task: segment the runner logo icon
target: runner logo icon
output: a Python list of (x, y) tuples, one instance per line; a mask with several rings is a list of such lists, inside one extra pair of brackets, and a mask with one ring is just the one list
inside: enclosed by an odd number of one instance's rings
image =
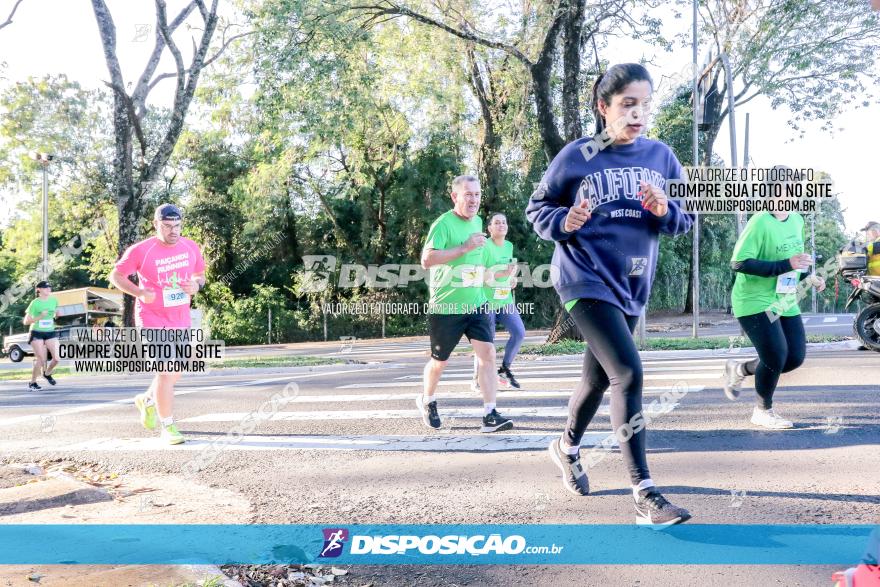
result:
[(341, 528), (326, 528), (322, 530), (324, 537), (323, 548), (318, 558), (333, 558), (342, 555), (344, 543), (349, 539), (349, 533), (347, 529)]
[(647, 263), (648, 259), (643, 257), (632, 257), (630, 258), (632, 265), (629, 275), (632, 276), (639, 276), (643, 275), (647, 267)]

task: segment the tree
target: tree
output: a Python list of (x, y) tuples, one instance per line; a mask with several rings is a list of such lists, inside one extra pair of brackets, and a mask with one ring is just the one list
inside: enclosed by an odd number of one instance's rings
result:
[(14, 16), (19, 6), (24, 0), (16, 0), (5, 22), (0, 23), (0, 30), (9, 25), (12, 24)]
[[(86, 227), (94, 226), (103, 218), (109, 227), (115, 225), (112, 203), (105, 189), (111, 175), (107, 162), (113, 153), (110, 138), (102, 122), (110, 111), (108, 95), (101, 90), (86, 90), (62, 74), (36, 79), (32, 78), (10, 85), (0, 95), (0, 194), (16, 194), (16, 214), (8, 218), (9, 226), (0, 255), (8, 255), (15, 279), (33, 270), (39, 263), (41, 255), (41, 206), (40, 167), (28, 155), (34, 151), (52, 153), (54, 158), (49, 167), (49, 253), (63, 247)], [(98, 275), (104, 275), (110, 261), (107, 253), (112, 249), (115, 255), (115, 240), (109, 232), (92, 242), (81, 254), (53, 272), (53, 279), (57, 285), (65, 284), (79, 286)]]
[[(165, 167), (179, 138), (201, 74), (232, 42), (250, 33), (242, 33), (226, 39), (225, 33), (218, 51), (208, 58), (209, 48), (219, 21), (217, 13), (218, 0), (212, 0), (209, 8), (203, 0), (191, 0), (169, 23), (165, 0), (156, 0), (156, 30), (154, 47), (146, 65), (129, 94), (117, 55), (115, 23), (104, 0), (91, 0), (101, 39), (110, 80), (107, 84), (113, 92), (113, 124), (115, 148), (111, 189), (118, 211), (119, 227), (118, 252), (122, 252), (141, 237), (140, 228), (148, 193), (152, 185), (161, 179)], [(147, 102), (148, 96), (158, 83), (167, 78), (176, 78), (173, 105), (164, 120), (154, 122), (153, 132), (146, 132), (150, 111)], [(193, 55), (188, 67), (184, 62), (183, 54), (174, 38), (174, 33), (196, 9), (201, 18), (203, 27), (198, 42), (193, 38)], [(162, 56), (167, 48), (175, 62), (176, 72), (156, 74)], [(133, 298), (125, 296), (124, 323), (131, 326), (133, 319)]]
[[(717, 92), (706, 117), (713, 122), (706, 132), (705, 150), (702, 159), (704, 163), (712, 160), (714, 141), (729, 111), (727, 94), (732, 91), (737, 109), (759, 95), (769, 97), (773, 107), (787, 106), (793, 114), (790, 125), (803, 134), (800, 124), (806, 121), (823, 121), (823, 129), (831, 131), (835, 116), (850, 107), (867, 106), (874, 97), (869, 89), (880, 81), (875, 58), (876, 40), (880, 31), (880, 17), (870, 11), (863, 0), (841, 0), (837, 2), (818, 0), (708, 0), (700, 5), (701, 32), (711, 40), (703, 49), (705, 54), (711, 51), (712, 57), (701, 74), (706, 84)], [(727, 52), (731, 65), (734, 88), (727, 88), (720, 52)]]
[[(529, 74), (538, 127), (548, 161), (552, 159), (564, 146), (582, 135), (581, 96), (583, 92), (581, 58), (584, 47), (602, 32), (608, 32), (624, 23), (634, 32), (656, 35), (660, 22), (646, 15), (640, 24), (631, 17), (638, 5), (643, 9), (654, 8), (655, 2), (638, 3), (627, 0), (607, 0), (590, 6), (591, 11), (587, 18), (585, 0), (560, 0), (551, 3), (549, 12), (541, 5), (523, 4), (518, 30), (501, 38), (493, 37), (481, 32), (485, 28), (477, 24), (476, 8), (469, 3), (453, 2), (443, 5), (415, 2), (412, 6), (391, 0), (379, 0), (374, 3), (356, 1), (335, 11), (366, 15), (364, 26), (402, 17), (443, 31), (469, 43), (504, 52), (523, 66)], [(561, 109), (563, 113), (563, 133), (558, 129), (553, 79), (560, 35), (563, 39)], [(508, 27), (506, 18), (501, 25), (502, 36)]]

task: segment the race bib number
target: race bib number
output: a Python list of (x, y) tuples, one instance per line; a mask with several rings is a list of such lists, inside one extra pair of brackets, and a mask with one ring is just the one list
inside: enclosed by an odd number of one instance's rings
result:
[(502, 300), (507, 298), (510, 294), (511, 289), (507, 288), (496, 288), (494, 292), (494, 299), (498, 300)]
[(483, 267), (481, 266), (463, 267), (461, 274), (462, 287), (482, 287), (483, 283)]
[(163, 296), (163, 306), (167, 308), (180, 306), (189, 304), (189, 296), (180, 288), (165, 288), (162, 290)]
[(792, 294), (796, 292), (799, 279), (799, 271), (795, 270), (779, 275), (777, 279), (776, 293), (781, 294)]
[(54, 320), (52, 319), (42, 319), (37, 322), (37, 327), (41, 329), (49, 329), (54, 327)]

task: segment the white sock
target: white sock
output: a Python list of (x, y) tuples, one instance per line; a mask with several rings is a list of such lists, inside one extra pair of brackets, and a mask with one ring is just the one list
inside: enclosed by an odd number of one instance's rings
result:
[(144, 404), (148, 406), (155, 404), (152, 394), (145, 392), (142, 396), (144, 399)]
[(564, 437), (560, 441), (560, 447), (566, 454), (571, 455), (576, 455), (579, 453), (580, 447), (579, 445), (573, 446), (569, 446)]
[(167, 427), (173, 424), (173, 416), (170, 416), (166, 418), (160, 418), (161, 425), (164, 427)]
[(425, 405), (435, 401), (435, 399), (434, 395), (424, 395), (423, 393), (423, 400)]
[(492, 402), (494, 403), (484, 403), (484, 415), (489, 415), (496, 407), (496, 403)]
[(655, 486), (654, 482), (650, 478), (642, 481), (637, 485), (632, 486), (633, 495), (636, 500), (639, 496), (639, 491)]

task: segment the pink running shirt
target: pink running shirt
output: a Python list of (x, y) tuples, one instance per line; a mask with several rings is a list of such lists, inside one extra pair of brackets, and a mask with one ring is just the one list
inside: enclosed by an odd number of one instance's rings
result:
[(190, 279), (192, 275), (204, 273), (205, 263), (198, 245), (191, 240), (181, 237), (175, 245), (171, 246), (165, 244), (155, 236), (128, 247), (114, 268), (126, 276), (136, 273), (141, 287), (153, 290), (156, 295), (152, 303), (147, 304), (138, 299), (135, 306), (135, 322), (137, 327), (152, 328), (187, 328), (191, 327), (190, 306), (190, 297), (179, 286), (180, 282)]

